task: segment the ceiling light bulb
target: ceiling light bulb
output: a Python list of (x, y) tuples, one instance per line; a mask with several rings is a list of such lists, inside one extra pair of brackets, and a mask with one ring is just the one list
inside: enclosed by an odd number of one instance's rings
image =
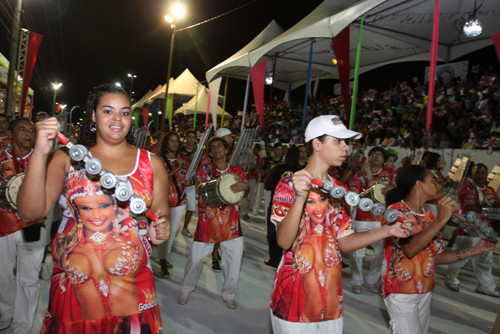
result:
[(463, 29), (463, 31), (466, 37), (475, 37), (479, 36), (482, 32), (482, 25), (480, 21), (474, 17), (472, 17), (464, 24)]

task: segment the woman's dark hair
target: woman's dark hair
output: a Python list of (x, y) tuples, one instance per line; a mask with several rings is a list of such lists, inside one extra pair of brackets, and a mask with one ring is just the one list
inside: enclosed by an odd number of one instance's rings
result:
[[(90, 148), (96, 145), (96, 132), (91, 131), (92, 122), (92, 117), (99, 103), (101, 97), (105, 94), (111, 93), (124, 95), (129, 101), (130, 98), (127, 92), (121, 87), (113, 83), (105, 83), (93, 88), (88, 97), (86, 102), (80, 134), (79, 144), (83, 145)], [(127, 135), (126, 139), (128, 143), (135, 145), (135, 139), (132, 130), (132, 126), (131, 126)]]
[(298, 165), (299, 154), (299, 150), (297, 146), (291, 146), (287, 151), (285, 158), (285, 163), (288, 165)]
[(430, 154), (429, 152), (428, 159), (427, 157), (425, 168), (430, 169), (435, 169), (439, 160), (441, 156), (441, 155), (437, 153), (431, 152)]
[(387, 206), (393, 204), (402, 200), (406, 198), (413, 188), (417, 181), (424, 181), (427, 171), (423, 166), (415, 165), (412, 165), (399, 169), (398, 174), (396, 178), (396, 187), (388, 191), (388, 192), (385, 196)]
[[(168, 141), (171, 136), (176, 136), (180, 144), (180, 139), (179, 135), (175, 132), (169, 132), (164, 135), (161, 146), (161, 157), (165, 157), (168, 152), (169, 152), (168, 145)], [(176, 153), (177, 155), (177, 151), (172, 153)]]

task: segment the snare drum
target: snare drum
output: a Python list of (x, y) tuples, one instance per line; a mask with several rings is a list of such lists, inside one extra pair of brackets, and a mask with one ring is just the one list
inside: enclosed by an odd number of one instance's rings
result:
[(201, 189), (201, 197), (203, 201), (206, 205), (214, 207), (219, 206), (236, 204), (241, 200), (244, 194), (244, 191), (242, 191), (235, 193), (230, 189), (231, 185), (232, 185), (240, 181), (236, 174), (226, 173), (221, 175), (217, 178), (202, 184)]
[(16, 175), (15, 175), (0, 184), (0, 208), (4, 210), (10, 211), (17, 210), (17, 198), (20, 187), (23, 181), (25, 174), (21, 173)]

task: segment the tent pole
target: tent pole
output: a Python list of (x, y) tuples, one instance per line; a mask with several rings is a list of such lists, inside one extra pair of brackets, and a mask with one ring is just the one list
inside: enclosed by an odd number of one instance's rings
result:
[(197, 87), (196, 91), (195, 102), (194, 119), (193, 124), (193, 130), (197, 129), (196, 128), (197, 111), (198, 98), (198, 94), (200, 83), (197, 83)]
[(306, 123), (306, 117), (308, 101), (308, 95), (310, 83), (311, 75), (312, 59), (313, 47), (315, 39), (311, 37), (311, 42), (310, 49), (308, 67), (306, 84), (305, 93), (304, 105), (303, 109), (302, 130), (305, 131)]
[(243, 110), (242, 125), (241, 127), (241, 131), (242, 133), (245, 127), (245, 122), (247, 107), (248, 103), (249, 93), (250, 79), (251, 77), (250, 72), (247, 76), (247, 80), (246, 84), (244, 102)]

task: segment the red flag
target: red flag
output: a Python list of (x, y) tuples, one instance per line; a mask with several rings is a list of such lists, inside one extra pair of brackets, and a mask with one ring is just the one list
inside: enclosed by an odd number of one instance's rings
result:
[(500, 62), (500, 33), (497, 33), (491, 36), (491, 37), (494, 43), (495, 48), (497, 55), (497, 56)]
[(343, 30), (335, 37), (332, 38), (333, 43), (333, 47), (337, 61), (337, 67), (339, 74), (339, 79), (341, 86), (342, 97), (343, 97), (344, 108), (348, 121), (350, 118), (350, 106), (351, 102), (350, 98), (349, 77), (350, 64), (349, 57), (350, 39), (349, 26)]
[(254, 99), (257, 115), (259, 115), (259, 122), (262, 129), (263, 125), (263, 104), (264, 98), (265, 76), (266, 72), (267, 60), (262, 61), (262, 62), (251, 68), (252, 88), (253, 86)]
[(25, 118), (24, 112), (28, 91), (37, 57), (38, 50), (44, 35), (43, 35), (30, 31), (30, 35), (28, 44), (28, 48), (26, 58), (25, 68), (23, 80), (23, 86), (21, 103), (20, 116)]
[(146, 128), (148, 124), (149, 105), (147, 104), (146, 104), (143, 107), (143, 124)]

